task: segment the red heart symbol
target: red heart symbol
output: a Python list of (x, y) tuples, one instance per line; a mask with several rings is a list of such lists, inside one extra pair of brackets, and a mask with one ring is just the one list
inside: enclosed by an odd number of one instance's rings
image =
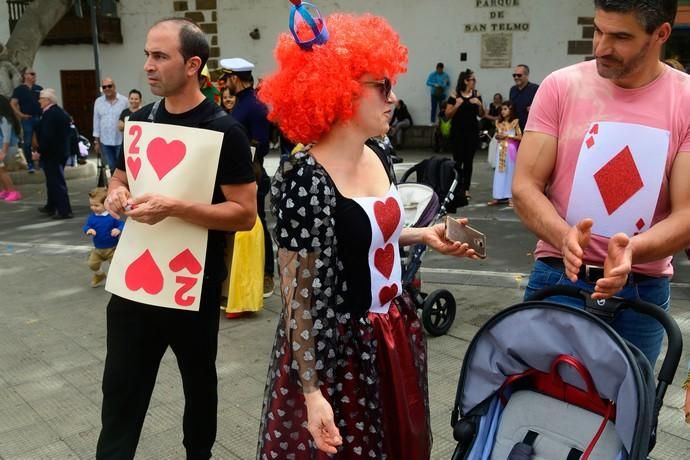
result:
[(186, 154), (186, 147), (184, 143), (178, 140), (171, 141), (170, 143), (166, 142), (163, 138), (157, 137), (150, 142), (147, 147), (147, 157), (159, 179), (161, 179), (179, 164), (184, 158)]
[(137, 179), (141, 166), (141, 159), (138, 157), (131, 157), (131, 156), (127, 158), (127, 167), (130, 172), (131, 172), (134, 179)]
[(381, 306), (385, 305), (396, 297), (398, 292), (398, 284), (392, 284), (394, 285), (382, 287), (379, 293), (379, 299)]
[(178, 272), (186, 268), (190, 273), (195, 274), (200, 273), (202, 268), (198, 260), (192, 253), (189, 249), (185, 249), (172, 259), (170, 260), (169, 264), (169, 268), (174, 272)]
[(148, 249), (145, 252), (131, 263), (126, 270), (125, 275), (125, 284), (130, 290), (135, 291), (142, 289), (147, 293), (152, 295), (161, 292), (164, 282), (162, 274), (158, 266), (152, 256)]
[(389, 243), (382, 249), (380, 248), (375, 251), (374, 260), (374, 264), (378, 271), (382, 273), (386, 278), (390, 278), (391, 273), (393, 268), (395, 258), (394, 247), (393, 245)]
[(400, 208), (396, 199), (390, 196), (385, 202), (377, 201), (374, 205), (374, 212), (376, 220), (382, 232), (385, 242), (387, 241), (397, 228), (400, 221), (401, 215)]

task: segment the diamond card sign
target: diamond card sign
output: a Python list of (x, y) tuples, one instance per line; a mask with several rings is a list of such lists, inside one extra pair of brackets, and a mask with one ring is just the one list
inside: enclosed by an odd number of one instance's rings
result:
[[(128, 219), (110, 267), (106, 287), (109, 292), (134, 301), (164, 307), (198, 311), (207, 245), (208, 230), (170, 216), (153, 226)], [(134, 198), (149, 193), (206, 204), (211, 204), (223, 136), (222, 132), (154, 123), (127, 122), (125, 128), (124, 151), (129, 189)]]
[(650, 228), (658, 200), (665, 170), (670, 138), (668, 131), (636, 124), (616, 122), (598, 122), (591, 124), (584, 137), (578, 159), (566, 217), (567, 223), (574, 225), (584, 218), (593, 218), (593, 234), (610, 237), (619, 232), (632, 236)]

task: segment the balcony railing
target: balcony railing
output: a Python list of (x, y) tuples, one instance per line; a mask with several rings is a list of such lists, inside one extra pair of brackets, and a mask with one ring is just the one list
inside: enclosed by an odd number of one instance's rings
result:
[[(82, 2), (83, 17), (78, 17), (73, 8), (57, 23), (43, 41), (43, 45), (90, 44), (92, 40), (90, 10), (86, 2)], [(104, 44), (123, 43), (119, 17), (98, 14), (97, 18), (99, 42)], [(34, 0), (7, 0), (9, 15), (9, 21), (10, 31), (12, 31), (23, 14), (26, 7)]]

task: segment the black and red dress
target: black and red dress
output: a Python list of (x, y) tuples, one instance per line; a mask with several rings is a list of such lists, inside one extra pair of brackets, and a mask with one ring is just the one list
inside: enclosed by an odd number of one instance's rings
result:
[[(257, 458), (269, 459), (428, 459), (431, 451), (428, 398), (426, 345), (422, 327), (412, 302), (402, 291), (398, 240), (403, 226), (403, 206), (393, 181), (383, 197), (348, 198), (341, 195), (323, 167), (316, 162), (307, 149), (292, 156), (277, 173), (272, 184), (272, 207), (277, 219), (276, 232), (281, 280), (281, 294), (284, 304), (271, 357), (264, 403)], [(307, 427), (307, 411), (302, 393), (317, 388), (331, 404), (343, 444), (334, 457), (317, 450)], [(383, 165), (390, 171), (388, 163), (382, 158)]]

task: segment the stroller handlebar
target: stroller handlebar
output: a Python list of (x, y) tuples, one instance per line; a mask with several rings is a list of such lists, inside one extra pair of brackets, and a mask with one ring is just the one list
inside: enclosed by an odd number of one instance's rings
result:
[[(593, 301), (588, 292), (573, 286), (551, 286), (538, 291), (531, 300), (542, 300), (554, 296), (564, 296), (581, 298), (585, 305), (585, 310), (608, 322), (612, 321), (618, 313), (625, 309), (630, 309), (653, 318), (661, 324), (665, 331), (668, 341), (668, 347), (658, 377), (658, 381), (671, 385), (682, 354), (683, 340), (679, 326), (665, 310), (654, 304), (641, 300), (624, 299), (619, 297), (613, 297), (604, 301)], [(651, 363), (653, 368), (655, 363)]]

